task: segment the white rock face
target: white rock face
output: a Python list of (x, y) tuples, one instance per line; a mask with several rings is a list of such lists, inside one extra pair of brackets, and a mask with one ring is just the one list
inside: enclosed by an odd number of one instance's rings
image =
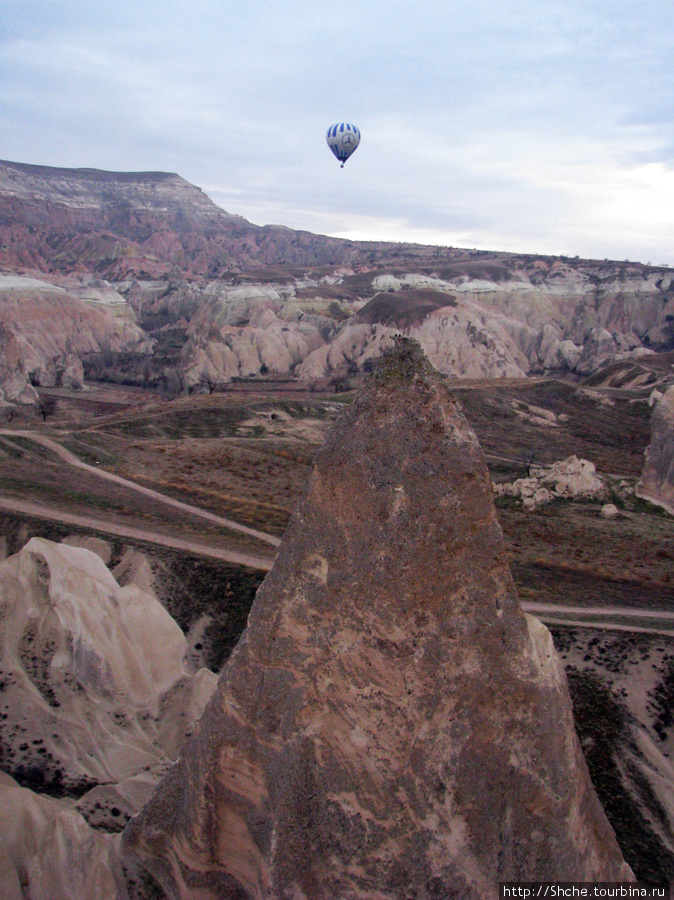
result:
[[(503, 317), (491, 310), (488, 314), (471, 301), (440, 309), (428, 315), (420, 325), (401, 330), (419, 342), (430, 362), (440, 373), (469, 378), (525, 377), (528, 361), (512, 339)], [(322, 377), (337, 369), (352, 363), (362, 368), (364, 362), (380, 355), (393, 344), (393, 336), (401, 331), (399, 327), (376, 323), (366, 324), (355, 321), (347, 323), (329, 344), (325, 344), (308, 356), (295, 371), (301, 380)]]
[(66, 801), (57, 801), (20, 787), (11, 777), (0, 772), (0, 803), (2, 807), (3, 826), (0, 832), (0, 896), (5, 900), (103, 900), (124, 900), (128, 897), (122, 873), (119, 855), (120, 836), (95, 831)]
[(663, 392), (659, 391), (658, 389), (654, 389), (649, 396), (648, 403), (651, 408), (657, 403), (661, 400), (664, 395)]
[[(376, 275), (362, 291), (360, 304), (351, 300), (328, 300), (319, 291), (327, 282), (304, 279), (293, 284), (225, 286), (216, 282), (209, 286), (207, 303), (200, 302), (189, 327), (190, 339), (183, 358), (188, 382), (194, 384), (205, 371), (226, 381), (237, 376), (257, 374), (262, 366), (273, 373), (291, 373), (302, 379), (321, 379), (365, 364), (391, 345), (392, 336), (398, 332), (417, 340), (435, 367), (445, 375), (474, 378), (522, 377), (530, 373), (567, 371), (587, 375), (609, 360), (635, 358), (647, 351), (642, 341), (661, 342), (666, 331), (667, 315), (674, 314), (674, 302), (666, 292), (665, 283), (655, 274), (612, 281), (610, 265), (599, 277), (558, 261), (552, 264), (541, 261), (537, 269), (512, 269), (503, 282), (460, 275), (448, 279), (417, 273)], [(393, 304), (414, 303), (415, 295), (437, 298), (412, 323), (394, 324), (386, 318), (386, 297)], [(377, 295), (382, 298), (382, 319), (362, 321), (354, 314)], [(447, 308), (438, 307), (437, 297), (447, 300)], [(317, 292), (312, 301), (306, 299), (313, 286)]]
[(225, 382), (237, 377), (248, 377), (266, 370), (271, 373), (291, 373), (311, 352), (325, 343), (336, 331), (336, 322), (314, 311), (315, 304), (301, 302), (296, 299), (294, 286), (254, 285), (227, 287), (215, 283), (207, 288), (205, 300), (192, 318), (188, 330), (189, 340), (183, 351), (183, 366), (188, 384), (197, 384), (204, 376)]
[(79, 535), (71, 535), (63, 539), (62, 543), (74, 547), (78, 547), (86, 549), (98, 555), (106, 566), (110, 564), (112, 552), (110, 543), (99, 538)]
[(64, 386), (79, 389), (83, 384), (82, 355), (105, 349), (117, 351), (128, 350), (149, 351), (150, 342), (136, 323), (133, 310), (124, 303), (108, 305), (102, 303), (90, 304), (59, 287), (28, 278), (0, 277), (0, 399), (21, 403), (33, 403), (37, 396), (30, 384), (30, 378), (42, 386), (54, 386), (61, 379)]
[(119, 783), (144, 770), (160, 768), (175, 756), (210, 695), (217, 679), (209, 671), (191, 675), (185, 666), (186, 643), (182, 632), (157, 600), (131, 583), (121, 589), (98, 555), (85, 549), (33, 538), (20, 553), (0, 563), (0, 629), (3, 730), (3, 769), (30, 781), (31, 772), (41, 772), (40, 778), (53, 792), (80, 793), (98, 783)]
[(94, 280), (80, 286), (73, 287), (69, 287), (69, 291), (72, 295), (89, 303), (99, 305), (111, 307), (125, 307), (127, 303), (126, 299), (110, 284), (104, 280)]
[[(77, 367), (84, 353), (99, 350), (149, 350), (146, 336), (137, 328), (134, 310), (183, 321), (188, 333), (180, 364), (186, 386), (268, 373), (308, 379), (343, 378), (348, 370), (361, 369), (390, 346), (393, 334), (400, 333), (417, 339), (436, 368), (444, 374), (470, 378), (520, 377), (549, 371), (589, 374), (608, 361), (635, 358), (667, 339), (668, 316), (674, 315), (674, 302), (661, 275), (645, 272), (642, 277), (616, 278), (615, 265), (589, 274), (564, 262), (540, 263), (502, 271), (503, 280), (459, 274), (452, 277), (415, 273), (378, 275), (352, 286), (353, 272), (275, 283), (179, 283), (167, 290), (167, 283), (63, 279), (65, 289), (35, 279), (9, 275), (0, 279), (0, 340), (8, 364), (0, 367), (0, 401), (35, 402), (27, 373), (47, 387), (62, 377), (66, 385), (79, 387), (83, 378)], [(416, 295), (421, 311), (405, 324), (394, 324), (386, 317), (386, 303), (413, 303)], [(381, 319), (360, 320), (357, 313), (377, 296), (384, 298)], [(434, 300), (423, 307), (423, 296)]]
[(554, 498), (575, 499), (600, 499), (607, 495), (607, 486), (597, 474), (593, 462), (572, 455), (566, 459), (545, 467), (532, 467), (531, 477), (519, 479), (514, 482), (494, 485), (495, 496), (521, 497), (525, 509), (532, 510), (549, 502)]
[(442, 291), (457, 290), (456, 286), (450, 284), (437, 277), (412, 273), (400, 277), (390, 274), (381, 275), (374, 278), (372, 283), (375, 290), (380, 291), (394, 292), (401, 290), (406, 287), (417, 287), (430, 288)]
[[(120, 859), (118, 831), (147, 803), (160, 777), (177, 756), (216, 687), (217, 677), (207, 669), (191, 674), (185, 660), (188, 647), (182, 632), (154, 596), (138, 554), (127, 555), (118, 572), (127, 584), (121, 588), (100, 557), (109, 557), (109, 548), (101, 541), (73, 539), (60, 545), (34, 537), (19, 553), (0, 563), (0, 700), (2, 723), (0, 746), (3, 770), (12, 772), (19, 781), (0, 773), (0, 802), (4, 823), (0, 831), (0, 896), (5, 900), (102, 900), (127, 900), (131, 895)], [(76, 544), (88, 543), (96, 552)], [(145, 581), (145, 591), (135, 582)]]
[(49, 292), (57, 292), (66, 293), (63, 289), (38, 279), (26, 276), (15, 275), (0, 273), (0, 292), (9, 292), (22, 293), (38, 291)]

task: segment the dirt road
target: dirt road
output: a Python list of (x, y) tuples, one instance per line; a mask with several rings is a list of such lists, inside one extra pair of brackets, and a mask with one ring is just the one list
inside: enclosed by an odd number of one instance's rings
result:
[(523, 601), (521, 605), (523, 610), (535, 616), (549, 626), (561, 625), (579, 628), (589, 628), (605, 630), (657, 634), (665, 636), (674, 636), (674, 613), (623, 607), (589, 607), (557, 606), (551, 604)]
[(256, 530), (230, 519), (224, 518), (195, 506), (181, 502), (159, 492), (143, 486), (115, 474), (83, 462), (52, 438), (29, 431), (19, 430), (0, 429), (0, 435), (7, 437), (21, 437), (35, 442), (49, 449), (70, 465), (93, 474), (102, 479), (118, 484), (166, 505), (259, 540), (275, 548), (280, 545), (280, 539), (267, 533)]
[[(266, 557), (230, 549), (204, 541), (186, 540), (174, 536), (93, 517), (70, 514), (42, 504), (14, 499), (0, 496), (0, 509), (91, 529), (104, 533), (155, 544), (199, 555), (203, 555), (263, 571), (269, 571), (273, 564), (274, 551), (281, 543), (279, 538), (172, 498), (100, 468), (84, 463), (54, 439), (31, 431), (0, 429), (0, 435), (10, 438), (19, 437), (33, 441), (47, 448), (68, 464), (137, 492), (166, 505), (259, 540), (273, 548)], [(549, 624), (555, 624), (611, 630), (645, 632), (670, 635), (674, 633), (674, 612), (638, 609), (627, 607), (580, 607), (523, 601), (522, 608)]]
[(69, 514), (37, 503), (20, 501), (0, 496), (0, 509), (10, 512), (22, 514), (92, 529), (100, 532), (139, 541), (147, 542), (199, 555), (203, 555), (263, 571), (269, 571), (273, 564), (273, 557), (267, 558), (195, 541), (189, 541), (165, 534), (132, 527), (92, 517)]

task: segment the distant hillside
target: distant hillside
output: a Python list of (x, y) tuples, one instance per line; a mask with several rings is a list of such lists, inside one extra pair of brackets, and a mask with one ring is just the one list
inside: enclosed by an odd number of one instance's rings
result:
[(621, 365), (609, 378), (645, 386), (670, 383), (672, 370), (653, 368), (651, 357), (674, 350), (674, 270), (635, 263), (534, 256), (383, 242), (351, 242), (277, 226), (256, 226), (219, 208), (202, 191), (176, 174), (156, 172), (118, 173), (87, 169), (62, 169), (0, 161), (0, 402), (34, 402), (36, 388), (108, 380), (159, 388), (173, 395), (191, 389), (213, 389), (237, 378), (274, 377), (345, 386), (351, 377), (368, 370), (398, 332), (417, 339), (438, 372), (462, 378), (521, 378), (533, 374), (607, 379), (606, 365)]
[[(306, 267), (362, 264), (387, 261), (403, 255), (424, 260), (441, 253), (437, 248), (389, 243), (352, 242), (271, 225), (257, 226), (216, 206), (201, 190), (176, 174), (157, 172), (109, 172), (93, 169), (67, 169), (0, 161), (0, 263), (6, 268), (54, 273), (88, 272), (114, 281), (136, 276), (150, 278), (179, 274), (183, 278), (217, 278), (253, 268), (280, 265)], [(443, 259), (465, 256), (465, 251), (442, 250)]]

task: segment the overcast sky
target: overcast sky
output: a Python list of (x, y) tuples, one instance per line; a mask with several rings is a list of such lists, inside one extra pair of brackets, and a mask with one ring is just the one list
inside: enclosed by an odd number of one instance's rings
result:
[[(297, 0), (207, 0), (2, 0), (0, 19), (0, 158), (43, 165), (175, 172), (200, 187), (221, 206), (258, 224), (274, 223), (340, 236), (674, 264), (674, 2), (670, 0)], [(351, 121), (362, 130), (361, 146), (342, 170), (325, 143), (326, 128), (337, 121)]]

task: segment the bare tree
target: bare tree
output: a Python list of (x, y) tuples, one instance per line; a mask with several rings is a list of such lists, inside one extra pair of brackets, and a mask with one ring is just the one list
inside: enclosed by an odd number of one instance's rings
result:
[(54, 396), (48, 396), (39, 397), (36, 403), (37, 409), (42, 416), (44, 423), (49, 416), (54, 414), (57, 408), (57, 400)]
[(538, 449), (539, 448), (529, 448), (523, 451), (519, 461), (524, 468), (526, 473), (526, 477), (530, 478), (532, 474), (532, 467), (539, 462), (540, 455)]
[(221, 380), (219, 376), (213, 374), (208, 370), (204, 369), (200, 375), (199, 384), (208, 389), (209, 394), (212, 394), (221, 384)]

